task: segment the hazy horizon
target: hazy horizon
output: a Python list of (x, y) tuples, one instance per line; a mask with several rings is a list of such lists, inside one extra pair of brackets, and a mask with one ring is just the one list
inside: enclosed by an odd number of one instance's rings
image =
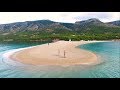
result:
[(6, 24), (18, 22), (32, 21), (41, 20), (49, 20), (57, 22), (70, 23), (76, 23), (74, 22), (79, 21), (86, 20), (92, 18), (96, 18), (103, 22), (109, 22), (113, 21), (120, 20), (120, 12), (0, 12), (0, 24)]

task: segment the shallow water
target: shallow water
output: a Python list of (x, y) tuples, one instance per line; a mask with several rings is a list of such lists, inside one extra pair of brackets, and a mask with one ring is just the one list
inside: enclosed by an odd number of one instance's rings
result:
[(0, 46), (0, 77), (3, 78), (120, 78), (120, 42), (98, 42), (100, 43), (96, 43), (86, 44), (78, 47), (80, 47), (80, 48), (92, 51), (92, 52), (97, 54), (100, 58), (102, 62), (103, 63), (97, 64), (99, 65), (89, 66), (80, 66), (82, 65), (72, 66), (65, 67), (57, 66), (44, 66), (36, 65), (38, 66), (31, 65), (27, 65), (17, 62), (8, 59), (3, 57), (3, 54), (11, 50), (15, 50), (15, 49), (27, 47), (35, 45), (41, 44), (43, 43), (1, 43)]

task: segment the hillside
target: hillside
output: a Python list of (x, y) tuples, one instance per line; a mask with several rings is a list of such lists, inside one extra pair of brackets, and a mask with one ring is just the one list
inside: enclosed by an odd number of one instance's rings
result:
[(105, 23), (100, 21), (100, 20), (95, 18), (91, 18), (91, 19), (81, 21), (77, 21), (74, 23), (68, 23), (56, 22), (49, 20), (41, 20), (33, 21), (19, 22), (7, 24), (1, 24), (0, 27), (0, 40), (3, 41), (35, 41), (52, 39), (56, 39), (56, 38), (68, 40), (70, 38), (72, 38), (74, 40), (79, 40), (83, 39), (88, 40), (88, 39), (92, 40), (95, 39), (99, 40), (106, 39), (120, 39), (120, 31), (119, 20), (117, 21)]
[(120, 20), (116, 20), (118, 21), (108, 22), (108, 24), (117, 25), (115, 26), (120, 26)]

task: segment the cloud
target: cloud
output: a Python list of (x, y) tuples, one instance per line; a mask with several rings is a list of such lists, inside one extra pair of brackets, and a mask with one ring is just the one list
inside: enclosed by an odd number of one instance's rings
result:
[(97, 18), (104, 22), (114, 21), (115, 20), (119, 20), (120, 18), (120, 13), (118, 12), (89, 12), (87, 13), (83, 14), (85, 15), (79, 15), (73, 18), (76, 20), (86, 20), (92, 18)]
[(38, 20), (47, 19), (59, 22), (65, 22), (74, 23), (74, 22), (88, 19), (93, 18), (97, 18), (104, 22), (112, 21), (117, 20), (119, 20), (120, 18), (120, 12), (0, 12), (0, 24), (8, 23), (17, 22), (29, 21)]

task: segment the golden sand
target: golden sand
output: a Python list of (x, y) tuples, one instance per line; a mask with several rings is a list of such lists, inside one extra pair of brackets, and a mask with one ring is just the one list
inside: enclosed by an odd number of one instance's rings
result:
[(77, 48), (75, 47), (83, 44), (84, 44), (96, 42), (100, 42), (98, 41), (60, 41), (56, 42), (47, 44), (40, 45), (32, 48), (30, 48), (23, 50), (13, 53), (10, 57), (11, 59), (16, 60), (20, 62), (25, 64), (42, 65), (64, 65), (62, 66), (67, 65), (75, 65), (80, 64), (89, 65), (98, 63), (98, 60), (96, 54), (93, 53), (85, 50), (79, 49), (81, 48)]

